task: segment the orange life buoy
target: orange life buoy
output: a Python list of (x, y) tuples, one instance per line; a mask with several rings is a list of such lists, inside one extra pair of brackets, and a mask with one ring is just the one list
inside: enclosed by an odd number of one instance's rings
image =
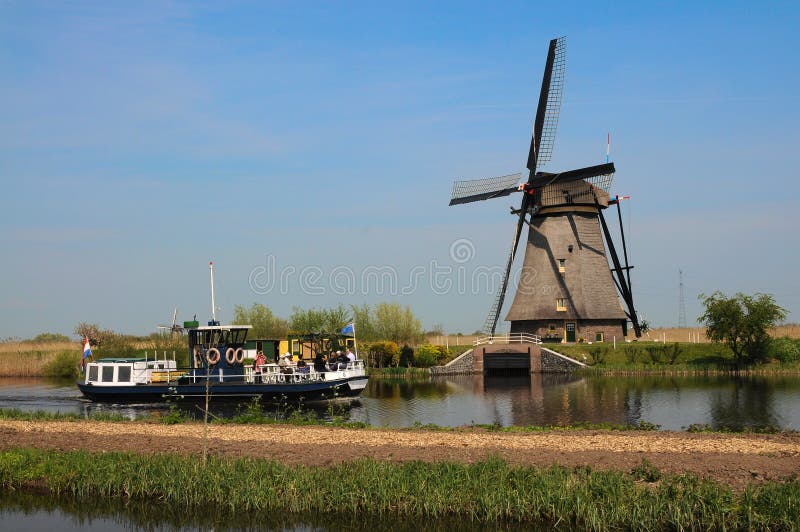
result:
[(235, 359), (235, 352), (234, 348), (231, 347), (227, 348), (227, 349), (225, 353), (225, 359), (228, 364), (231, 365), (234, 363)]
[(245, 357), (245, 353), (242, 347), (236, 349), (235, 354), (235, 362), (239, 364), (243, 364)]
[(206, 353), (206, 358), (209, 364), (217, 364), (220, 360), (220, 353), (218, 349), (214, 348), (209, 348)]

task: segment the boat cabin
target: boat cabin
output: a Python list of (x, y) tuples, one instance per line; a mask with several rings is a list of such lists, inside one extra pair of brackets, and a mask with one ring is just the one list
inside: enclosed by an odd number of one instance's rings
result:
[(175, 360), (147, 360), (143, 358), (105, 358), (87, 364), (84, 383), (96, 386), (117, 386), (145, 384), (156, 382), (169, 382), (176, 379), (185, 374), (185, 371), (178, 371)]
[(233, 369), (235, 373), (241, 373), (246, 355), (247, 333), (253, 327), (249, 325), (216, 325), (200, 326), (188, 330), (188, 337), (191, 368), (195, 370), (200, 369), (214, 371), (224, 369), (228, 372)]

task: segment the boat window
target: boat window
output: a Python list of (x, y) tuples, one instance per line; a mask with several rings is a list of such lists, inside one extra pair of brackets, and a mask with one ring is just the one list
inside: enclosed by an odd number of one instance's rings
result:
[(232, 330), (230, 336), (229, 343), (238, 344), (244, 343), (246, 338), (247, 330), (245, 329), (240, 329), (238, 330)]
[(113, 382), (114, 368), (114, 366), (103, 366), (102, 369), (102, 382)]
[(98, 379), (98, 367), (96, 366), (90, 366), (89, 371), (89, 381), (97, 381)]
[(117, 380), (120, 382), (130, 382), (131, 378), (131, 366), (120, 366), (118, 369)]

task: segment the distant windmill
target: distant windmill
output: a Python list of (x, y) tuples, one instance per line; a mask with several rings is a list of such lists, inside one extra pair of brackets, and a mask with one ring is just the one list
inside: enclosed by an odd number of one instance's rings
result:
[[(521, 184), (521, 173), (494, 178), (455, 182), (450, 205), (474, 202), (522, 192), (521, 206), (511, 211), (518, 219), (502, 282), (485, 323), (486, 331), (494, 335), (505, 297), (511, 270), (524, 224), (529, 226), (528, 238), (519, 286), (506, 320), (511, 322), (511, 333), (524, 332), (566, 341), (582, 338), (593, 341), (613, 336), (623, 337), (629, 319), (636, 335), (640, 337), (640, 328), (633, 302), (624, 233), (619, 215), (625, 262), (623, 266), (616, 251), (602, 211), (615, 203), (619, 211), (619, 197), (610, 197), (609, 191), (615, 167), (610, 163), (557, 173), (541, 172), (540, 168), (550, 161), (559, 117), (564, 83), (566, 42), (563, 37), (550, 41), (527, 163), (528, 178)], [(609, 268), (603, 235), (614, 266)], [(626, 310), (620, 305), (617, 290), (624, 301)]]
[(169, 330), (171, 334), (182, 334), (185, 328), (177, 323), (177, 317), (178, 307), (176, 306), (173, 313), (172, 324), (170, 325), (157, 325), (158, 329)]

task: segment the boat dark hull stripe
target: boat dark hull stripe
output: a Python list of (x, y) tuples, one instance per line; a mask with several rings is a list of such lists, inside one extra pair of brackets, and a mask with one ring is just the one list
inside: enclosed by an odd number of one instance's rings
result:
[[(261, 397), (267, 400), (288, 400), (286, 401), (328, 399), (336, 397), (353, 397), (359, 395), (365, 386), (367, 376), (355, 376), (349, 378), (332, 381), (324, 381), (309, 383), (287, 384), (254, 384), (241, 382), (223, 383), (214, 383), (209, 388), (209, 396), (216, 397), (242, 398), (249, 397)], [(85, 397), (93, 401), (106, 402), (149, 401), (162, 402), (170, 398), (183, 399), (205, 397), (206, 389), (204, 384), (143, 384), (132, 386), (97, 386), (78, 382), (77, 386)]]

